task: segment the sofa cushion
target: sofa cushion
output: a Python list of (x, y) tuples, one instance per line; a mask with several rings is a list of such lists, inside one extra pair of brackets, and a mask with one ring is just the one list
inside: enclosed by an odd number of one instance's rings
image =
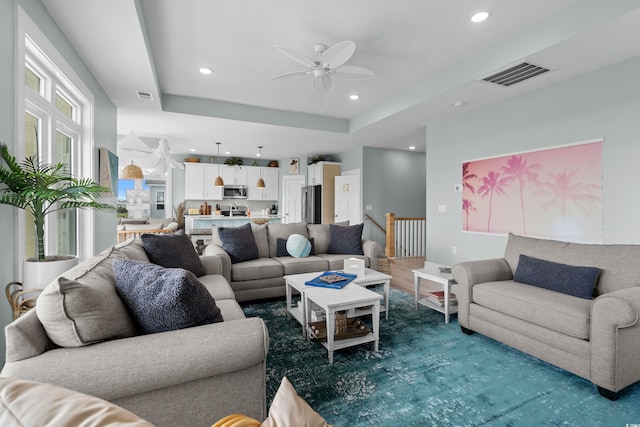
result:
[(275, 259), (283, 265), (284, 275), (288, 275), (312, 272), (326, 271), (328, 268), (328, 261), (318, 256), (309, 256), (305, 258), (285, 257), (279, 257)]
[(482, 306), (531, 323), (580, 339), (589, 339), (590, 327), (590, 316), (592, 301), (563, 294), (510, 280), (480, 283), (473, 286), (473, 302)]
[(213, 297), (218, 305), (220, 300), (227, 299), (236, 299), (232, 289), (227, 281), (223, 276), (219, 275), (215, 275), (205, 275), (198, 278), (198, 279), (205, 287)]
[(281, 263), (272, 258), (259, 258), (257, 259), (234, 264), (231, 267), (231, 280), (234, 282), (282, 277), (284, 274), (284, 269)]
[[(329, 246), (330, 232), (330, 224), (307, 224), (307, 228), (309, 237), (314, 239), (314, 249), (316, 254), (322, 254), (326, 253)], [(340, 226), (349, 226), (349, 220), (341, 222), (336, 223), (333, 225)]]
[(269, 251), (268, 232), (267, 230), (268, 224), (256, 225), (258, 224), (251, 224), (251, 228), (258, 248), (258, 257), (263, 258), (269, 257)]
[(143, 234), (141, 238), (144, 249), (152, 263), (168, 268), (182, 268), (190, 271), (197, 276), (201, 276), (205, 274), (205, 270), (201, 263), (197, 252), (190, 239), (185, 235), (161, 235)]
[(319, 254), (318, 257), (325, 259), (328, 263), (328, 270), (342, 270), (344, 267), (344, 260), (352, 257), (364, 260), (365, 264), (365, 268), (370, 268), (370, 259), (366, 256), (362, 256), (343, 254)]
[(330, 239), (327, 253), (332, 254), (364, 255), (362, 244), (362, 237), (363, 223), (351, 226), (338, 226), (334, 224), (330, 224)]
[(232, 299), (224, 299), (216, 302), (226, 322), (236, 320), (245, 319), (246, 317), (241, 307), (236, 300)]
[(277, 257), (277, 239), (279, 238), (287, 240), (291, 234), (300, 234), (306, 238), (310, 237), (308, 236), (306, 224), (302, 223), (291, 223), (289, 224), (268, 224), (267, 231), (268, 231), (269, 249), (269, 257)]
[(0, 411), (0, 425), (5, 427), (14, 426), (71, 426), (94, 427), (108, 426), (135, 427), (153, 427), (153, 425), (130, 412), (116, 405), (99, 398), (60, 387), (54, 385), (20, 379), (6, 378), (0, 378), (0, 400), (2, 409)]
[(238, 227), (218, 227), (218, 234), (223, 248), (229, 255), (232, 264), (245, 261), (253, 260), (258, 258), (259, 254), (254, 235), (251, 229), (251, 224), (248, 223)]
[(115, 248), (125, 255), (129, 259), (150, 262), (149, 258), (139, 237), (137, 237), (116, 245)]
[(212, 296), (192, 272), (179, 268), (165, 268), (154, 264), (124, 259), (117, 259), (113, 264), (116, 281), (116, 286), (118, 293), (124, 301), (141, 331), (145, 333), (156, 333), (214, 323), (223, 321), (222, 315)]
[(106, 340), (134, 336), (136, 329), (127, 309), (116, 292), (112, 263), (116, 259), (127, 259), (118, 249), (110, 248), (98, 255), (80, 264), (64, 273), (64, 277), (59, 277), (46, 287), (39, 297), (36, 306), (37, 315), (49, 338), (57, 345), (63, 347), (78, 347)]
[(519, 262), (514, 277), (515, 281), (547, 289), (585, 299), (592, 299), (595, 285), (600, 273), (600, 269), (593, 267), (573, 266), (531, 257), (521, 254), (519, 258)]

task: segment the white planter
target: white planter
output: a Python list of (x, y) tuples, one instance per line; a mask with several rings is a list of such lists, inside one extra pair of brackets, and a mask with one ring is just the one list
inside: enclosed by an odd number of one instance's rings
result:
[(73, 256), (68, 256), (68, 258), (60, 259), (64, 256), (52, 257), (58, 260), (49, 260), (42, 262), (29, 260), (25, 260), (23, 264), (23, 281), (22, 279), (23, 290), (32, 289), (42, 289), (48, 285), (51, 281), (63, 273), (77, 265), (79, 261), (77, 257)]

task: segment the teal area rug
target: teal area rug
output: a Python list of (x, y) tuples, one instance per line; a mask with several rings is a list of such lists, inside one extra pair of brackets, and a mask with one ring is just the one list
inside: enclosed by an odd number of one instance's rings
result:
[(332, 365), (328, 365), (327, 352), (320, 344), (303, 339), (300, 325), (287, 314), (284, 299), (243, 305), (246, 316), (264, 318), (269, 330), (270, 346), (267, 364), (267, 404), (270, 404), (283, 376), (287, 376), (301, 396), (329, 422), (337, 427), (350, 426), (617, 426), (640, 425), (640, 383), (628, 388), (618, 401), (612, 402), (599, 396), (594, 385), (581, 378), (478, 334), (467, 336), (461, 333), (455, 315), (449, 325), (445, 324), (443, 315), (421, 306), (416, 310), (411, 296), (392, 288), (390, 296), (390, 314), (388, 320), (381, 319), (381, 335), (379, 351), (374, 353), (372, 343), (337, 351)]

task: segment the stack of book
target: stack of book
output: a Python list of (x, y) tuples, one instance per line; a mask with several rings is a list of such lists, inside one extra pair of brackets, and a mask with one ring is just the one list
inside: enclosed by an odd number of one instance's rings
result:
[[(433, 291), (427, 294), (426, 300), (436, 305), (440, 306), (444, 306), (444, 291)], [(449, 304), (450, 306), (457, 305), (457, 299), (455, 293), (450, 293), (450, 299)]]

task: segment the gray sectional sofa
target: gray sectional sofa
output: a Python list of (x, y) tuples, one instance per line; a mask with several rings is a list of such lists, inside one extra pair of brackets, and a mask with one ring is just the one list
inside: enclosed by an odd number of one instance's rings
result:
[[(258, 248), (258, 258), (247, 261), (232, 263), (230, 257), (224, 249), (215, 225), (212, 232), (212, 243), (205, 248), (205, 255), (220, 255), (223, 259), (223, 275), (229, 281), (238, 301), (244, 301), (285, 296), (285, 282), (283, 276), (294, 274), (342, 269), (344, 265), (344, 259), (351, 257), (362, 258), (365, 262), (365, 267), (377, 270), (377, 258), (382, 252), (381, 246), (376, 242), (368, 240), (362, 240), (362, 250), (365, 255), (347, 254), (335, 254), (327, 253), (330, 241), (330, 224), (308, 224), (304, 223), (276, 224), (257, 225), (252, 224), (251, 228)], [(278, 256), (278, 239), (287, 240), (292, 234), (299, 234), (313, 240), (315, 254), (302, 258), (297, 258), (289, 256)], [(333, 225), (346, 227), (350, 224), (346, 222)]]
[[(580, 376), (596, 384), (601, 395), (613, 400), (617, 399), (622, 389), (640, 380), (640, 261), (640, 245), (626, 245), (580, 244), (524, 237), (510, 234), (503, 258), (463, 262), (455, 265), (451, 271), (458, 284), (458, 321), (464, 333), (478, 332)], [(518, 271), (519, 263), (523, 263), (520, 254), (567, 265), (597, 267), (600, 271), (591, 298), (585, 298), (514, 281), (522, 273)], [(553, 270), (539, 272), (541, 278), (548, 279)]]
[[(67, 293), (61, 320), (56, 330), (46, 329), (39, 317), (40, 305), (6, 327), (6, 362), (0, 376), (45, 382), (98, 397), (116, 404), (159, 426), (208, 426), (231, 413), (242, 413), (257, 419), (266, 418), (266, 399), (265, 394), (266, 360), (269, 343), (268, 332), (262, 319), (245, 317), (227, 281), (222, 275), (222, 258), (214, 256), (200, 256), (206, 274), (198, 278), (212, 295), (224, 318), (224, 322), (146, 335), (124, 333), (125, 339), (108, 332), (122, 322), (122, 315), (107, 315), (118, 312), (112, 264), (112, 260), (124, 258), (149, 262), (139, 238), (109, 249), (62, 275), (94, 289), (89, 294), (77, 295), (87, 301), (92, 296), (98, 296), (100, 303), (85, 306), (107, 310), (98, 314), (73, 304), (73, 295)], [(70, 340), (80, 340), (76, 347), (64, 347), (54, 344), (49, 333), (62, 333)], [(100, 334), (110, 336), (110, 340), (97, 340)]]

